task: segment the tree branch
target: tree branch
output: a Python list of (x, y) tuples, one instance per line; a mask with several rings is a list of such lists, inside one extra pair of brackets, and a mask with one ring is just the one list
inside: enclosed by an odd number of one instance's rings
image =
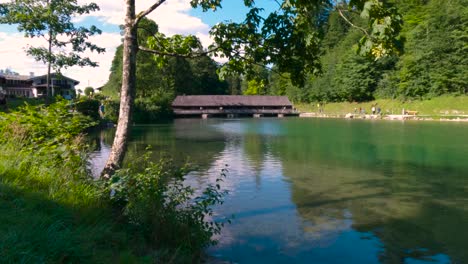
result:
[(372, 38), (367, 31), (367, 30), (354, 24), (343, 14), (341, 9), (337, 8), (337, 12), (338, 11), (340, 16), (350, 25), (355, 28), (363, 32), (367, 37)]
[(159, 0), (150, 7), (146, 10), (139, 13), (136, 18), (133, 24), (133, 26), (137, 26), (141, 19), (145, 17), (156, 9), (167, 0)]
[(142, 51), (158, 55), (162, 56), (166, 56), (184, 58), (195, 58), (204, 56), (217, 50), (219, 50), (219, 47), (212, 49), (202, 52), (192, 53), (188, 54), (184, 54), (165, 52), (159, 51), (151, 49), (141, 46), (139, 46), (138, 49)]

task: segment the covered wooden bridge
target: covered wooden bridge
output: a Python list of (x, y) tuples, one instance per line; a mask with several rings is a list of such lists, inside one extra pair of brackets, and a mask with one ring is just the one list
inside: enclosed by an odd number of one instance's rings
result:
[(286, 96), (252, 96), (230, 95), (192, 95), (190, 96), (177, 96), (172, 105), (173, 110), (176, 116), (199, 116), (203, 118), (207, 118), (213, 116), (229, 117), (248, 116), (256, 117), (269, 116), (276, 116), (281, 117), (293, 115), (298, 115), (299, 113), (295, 111), (292, 104)]

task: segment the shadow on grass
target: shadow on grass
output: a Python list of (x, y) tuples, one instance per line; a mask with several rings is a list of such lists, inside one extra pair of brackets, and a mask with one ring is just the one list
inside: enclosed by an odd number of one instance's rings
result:
[(133, 243), (125, 232), (120, 231), (108, 220), (111, 215), (107, 212), (85, 212), (56, 203), (47, 199), (40, 193), (29, 193), (0, 181), (0, 258), (2, 263), (105, 263), (120, 262), (126, 259), (126, 263), (139, 262), (135, 256), (134, 258), (127, 247)]

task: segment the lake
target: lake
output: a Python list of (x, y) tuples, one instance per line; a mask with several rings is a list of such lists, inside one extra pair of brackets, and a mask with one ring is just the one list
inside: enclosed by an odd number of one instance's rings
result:
[[(198, 168), (187, 176), (187, 183), (199, 188), (214, 182), (227, 164), (229, 172), (222, 186), (230, 191), (224, 204), (215, 208), (217, 220), (235, 215), (231, 224), (224, 227), (218, 245), (207, 250), (210, 255), (235, 263), (468, 263), (468, 123), (324, 119), (267, 118), (263, 119), (177, 119), (173, 123), (161, 125), (135, 126), (129, 146), (129, 156), (141, 155), (150, 144), (156, 160), (164, 151), (181, 164), (188, 159)], [(114, 133), (113, 129), (100, 132), (95, 138), (98, 148), (92, 155), (93, 168), (98, 172), (107, 158)]]

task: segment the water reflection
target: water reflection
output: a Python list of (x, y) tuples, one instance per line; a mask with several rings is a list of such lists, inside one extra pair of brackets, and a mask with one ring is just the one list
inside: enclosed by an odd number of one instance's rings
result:
[[(189, 175), (188, 182), (200, 188), (215, 181), (225, 164), (229, 164), (229, 175), (224, 184), (231, 192), (223, 206), (216, 208), (218, 216), (235, 215), (234, 224), (225, 227), (218, 246), (209, 249), (209, 253), (224, 259), (241, 263), (410, 263), (468, 263), (465, 239), (468, 235), (468, 164), (464, 162), (468, 154), (467, 125), (463, 124), (365, 122), (358, 121), (301, 119), (219, 120), (178, 120), (170, 125), (147, 126), (135, 127), (130, 148), (131, 155), (138, 155), (150, 144), (155, 149), (154, 158), (158, 158), (162, 151), (169, 153), (181, 164), (187, 156), (200, 167)], [(101, 150), (95, 155), (105, 157), (110, 143), (112, 131), (106, 131), (99, 139)]]

